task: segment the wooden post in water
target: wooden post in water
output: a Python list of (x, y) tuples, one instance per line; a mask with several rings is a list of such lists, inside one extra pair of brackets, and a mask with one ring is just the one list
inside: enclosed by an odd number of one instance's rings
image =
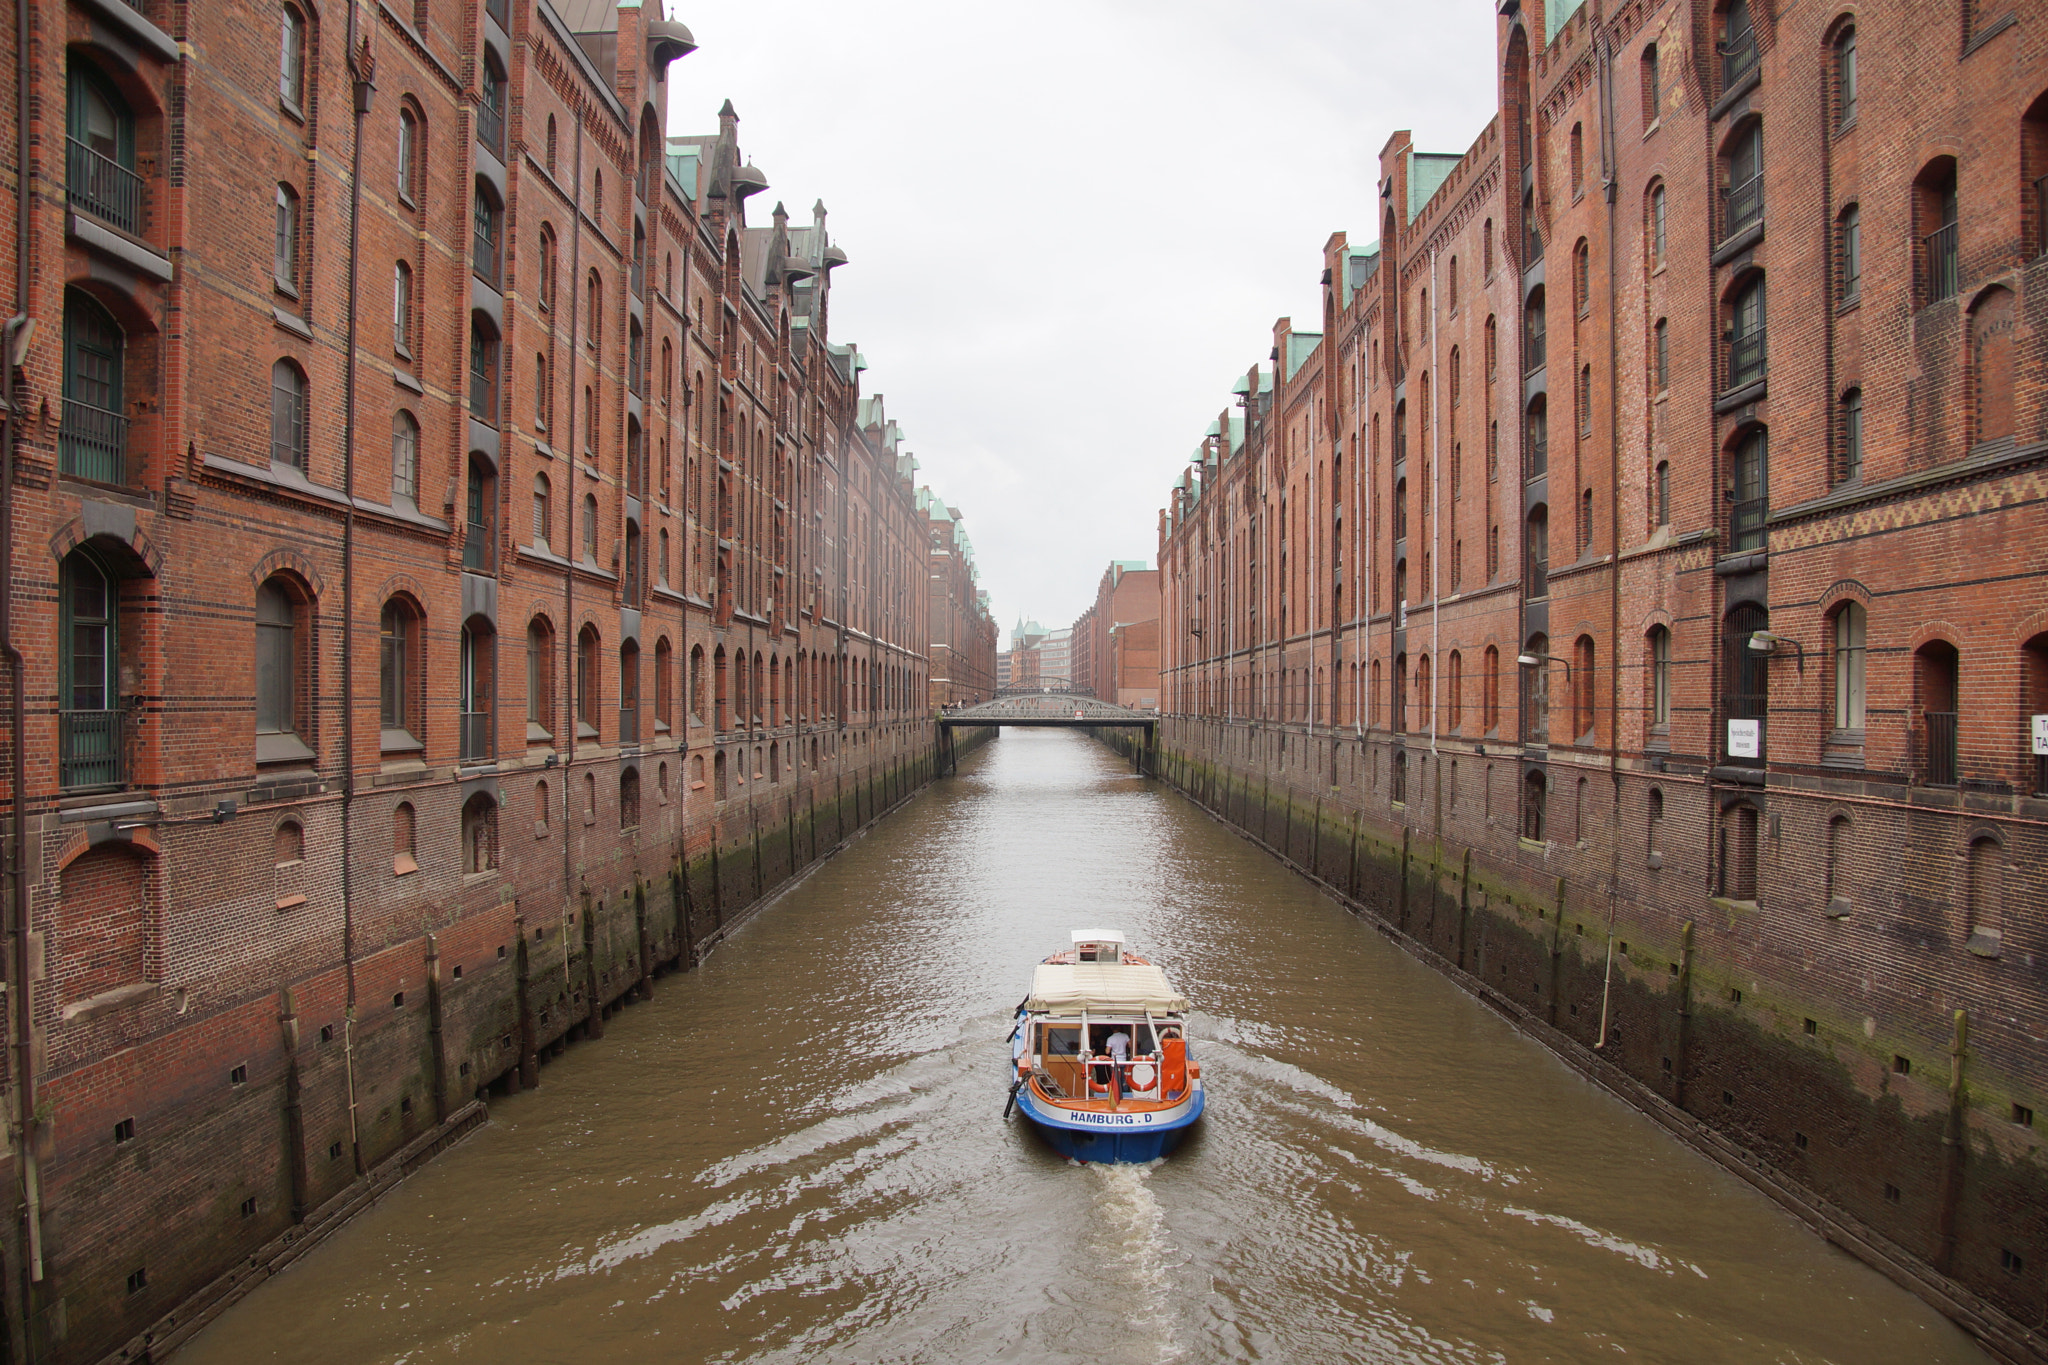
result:
[(1472, 851), (1469, 845), (1464, 852), (1461, 863), (1459, 909), (1456, 962), (1461, 971), (1466, 968), (1467, 948), (1469, 926), (1471, 869)]
[(309, 1176), (306, 1155), (304, 1121), (301, 1094), (301, 1076), (298, 1052), (299, 1028), (294, 990), (286, 985), (280, 992), (280, 1024), (286, 1061), (284, 1084), (284, 1115), (287, 1131), (292, 1222), (303, 1223), (308, 1211)]
[(1673, 1103), (1683, 1110), (1685, 1104), (1691, 1010), (1691, 980), (1694, 950), (1695, 921), (1688, 919), (1683, 923), (1681, 933), (1681, 956), (1679, 966), (1677, 1036), (1674, 1050)]
[(585, 1022), (585, 1036), (594, 1040), (604, 1036), (604, 1012), (599, 988), (600, 984), (596, 963), (596, 915), (587, 886), (581, 890), (582, 935), (587, 1003)]
[(436, 1124), (445, 1123), (448, 1115), (446, 1064), (444, 1050), (443, 1006), (437, 937), (431, 933), (425, 935), (425, 949), (431, 1076), (433, 1091), (433, 1108)]
[(1562, 929), (1566, 905), (1566, 879), (1560, 875), (1556, 880), (1552, 915), (1553, 921), (1551, 938), (1548, 1001), (1548, 1022), (1554, 1029), (1558, 1022), (1558, 1006), (1559, 984), (1563, 946)]
[(1408, 930), (1409, 916), (1411, 843), (1413, 828), (1403, 825), (1400, 872), (1397, 906), (1399, 926), (1404, 933)]
[(514, 924), (517, 939), (517, 951), (515, 955), (515, 984), (518, 1027), (518, 1061), (511, 1073), (513, 1089), (535, 1087), (538, 1081), (536, 1033), (531, 1002), (529, 942), (525, 930), (525, 917), (515, 911)]
[(1965, 1080), (1968, 1037), (1968, 1011), (1960, 1008), (1954, 1011), (1948, 1105), (1942, 1137), (1944, 1164), (1937, 1228), (1939, 1236), (1934, 1269), (1945, 1275), (1952, 1273), (1958, 1237), (1957, 1229), (1958, 1213), (1963, 1184), (1967, 1139), (1967, 1093)]

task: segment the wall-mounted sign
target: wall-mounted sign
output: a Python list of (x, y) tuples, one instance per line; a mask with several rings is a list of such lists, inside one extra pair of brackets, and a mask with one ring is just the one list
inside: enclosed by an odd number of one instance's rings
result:
[(1761, 754), (1761, 721), (1757, 719), (1729, 719), (1728, 724), (1727, 754), (1734, 758), (1759, 758)]
[(2032, 753), (2038, 756), (2048, 756), (2048, 715), (2032, 715)]

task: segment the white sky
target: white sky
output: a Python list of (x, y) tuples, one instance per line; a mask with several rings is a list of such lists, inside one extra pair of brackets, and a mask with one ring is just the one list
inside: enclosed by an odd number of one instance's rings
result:
[(832, 339), (857, 342), (869, 365), (863, 391), (882, 395), (933, 491), (962, 512), (1003, 638), (1021, 614), (1057, 629), (1085, 610), (1110, 559), (1156, 560), (1158, 509), (1239, 375), (1269, 354), (1273, 321), (1292, 313), (1306, 330), (1318, 326), (1321, 247), (1334, 230), (1373, 240), (1378, 151), (1396, 129), (1411, 129), (1421, 150), (1462, 152), (1493, 114), (1494, 5), (1491, 0), (1058, 0), (1029, 6), (974, 0), (801, 0), (697, 8), (669, 0), (702, 47), (670, 68), (672, 133), (711, 131), (728, 96), (740, 116), (740, 149), (771, 181), (749, 214), (763, 223), (779, 198), (800, 223), (820, 197), (851, 263), (834, 276)]

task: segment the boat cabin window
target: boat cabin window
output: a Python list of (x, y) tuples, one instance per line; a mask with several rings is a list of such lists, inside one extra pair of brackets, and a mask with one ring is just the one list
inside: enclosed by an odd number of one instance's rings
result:
[(1119, 963), (1121, 945), (1115, 941), (1083, 941), (1075, 944), (1076, 960), (1082, 963)]
[(1075, 1056), (1078, 1051), (1080, 1030), (1077, 1025), (1063, 1026), (1043, 1026), (1043, 1036), (1040, 1051), (1049, 1056)]

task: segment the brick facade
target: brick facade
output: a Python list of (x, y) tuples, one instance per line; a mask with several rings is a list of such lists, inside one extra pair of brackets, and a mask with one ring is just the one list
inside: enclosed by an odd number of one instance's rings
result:
[(24, 233), (5, 234), (28, 320), (6, 415), (9, 640), (21, 657), (6, 802), (23, 899), (9, 898), (9, 1189), (36, 1197), (0, 1240), (10, 1340), (41, 1361), (95, 1360), (156, 1330), (225, 1272), (292, 1240), (365, 1188), (365, 1174), (419, 1159), (490, 1089), (533, 1083), (539, 1062), (717, 937), (748, 904), (917, 786), (930, 771), (930, 525), (897, 427), (827, 327), (835, 247), (823, 212), (748, 214), (766, 179), (742, 156), (731, 106), (703, 136), (666, 138), (671, 66), (693, 43), (659, 8), (508, 0), (414, 7), (77, 0), (31, 7), (28, 76), (27, 174)]
[(1329, 240), (1317, 331), (1277, 323), (1268, 362), (1249, 371), (1161, 516), (1166, 771), (1252, 829), (1289, 830), (1300, 862), (1360, 848), (1348, 870), (1321, 865), (1453, 966), (1600, 1055), (1915, 1266), (1999, 1349), (2035, 1355), (2048, 1287), (2048, 1178), (2035, 1115), (2047, 1099), (2048, 771), (2029, 749), (2029, 718), (2048, 709), (2048, 599), (2040, 497), (2048, 456), (2048, 7), (2038, 3), (1808, 7), (1702, 0), (1501, 5), (1498, 115), (1462, 154), (1430, 156), (1398, 132), (1381, 152), (1377, 241)]

